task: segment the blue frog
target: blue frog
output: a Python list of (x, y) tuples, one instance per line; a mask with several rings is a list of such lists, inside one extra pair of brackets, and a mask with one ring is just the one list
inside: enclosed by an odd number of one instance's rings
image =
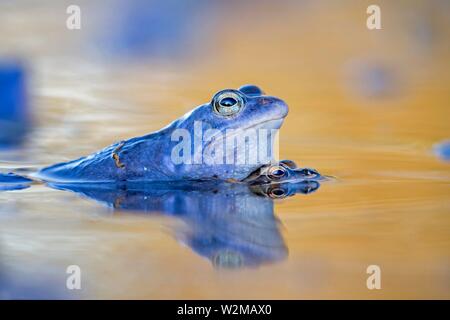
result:
[[(226, 179), (242, 180), (259, 167), (270, 162), (273, 158), (267, 158), (262, 161), (238, 161), (252, 154), (256, 154), (262, 143), (266, 144), (265, 149), (272, 150), (274, 137), (272, 136), (265, 140), (250, 144), (244, 149), (240, 143), (228, 144), (224, 149), (222, 161), (209, 162), (201, 156), (208, 152), (213, 155), (223, 141), (215, 138), (234, 131), (234, 139), (240, 133), (250, 130), (270, 132), (279, 129), (288, 113), (288, 105), (279, 98), (266, 95), (260, 88), (252, 85), (245, 85), (237, 90), (231, 89), (223, 90), (214, 95), (211, 102), (199, 106), (159, 131), (116, 143), (94, 154), (68, 162), (57, 164), (44, 168), (30, 177), (46, 181), (81, 182), (149, 181), (172, 181), (187, 180)], [(189, 139), (187, 148), (178, 154), (174, 151), (179, 150), (180, 141), (187, 136)], [(201, 125), (201, 132), (212, 132), (210, 139), (198, 138), (198, 130)], [(230, 162), (225, 161), (230, 154), (235, 158)], [(189, 150), (193, 155), (181, 154)]]
[[(54, 165), (24, 177), (16, 173), (0, 174), (0, 190), (17, 190), (42, 181), (52, 188), (73, 192), (86, 198), (105, 204), (114, 210), (164, 214), (181, 218), (190, 228), (189, 232), (177, 232), (177, 236), (197, 253), (211, 260), (216, 267), (233, 267), (256, 266), (286, 259), (287, 248), (279, 230), (278, 221), (274, 214), (274, 200), (297, 194), (308, 194), (318, 189), (324, 177), (314, 169), (300, 168), (291, 160), (276, 162), (271, 157), (264, 162), (248, 163), (174, 163), (171, 152), (178, 142), (172, 140), (173, 132), (182, 129), (195, 136), (196, 122), (201, 120), (207, 129), (213, 127), (215, 136), (229, 129), (260, 128), (270, 130), (279, 129), (288, 111), (287, 105), (278, 98), (267, 96), (256, 86), (248, 85), (235, 90), (231, 89), (223, 90), (216, 94), (210, 102), (199, 107), (157, 132), (114, 144), (92, 155), (68, 162)], [(192, 142), (192, 149), (209, 149), (216, 142), (208, 140), (198, 145)], [(227, 150), (239, 158), (242, 151), (237, 146)], [(256, 145), (251, 145), (242, 152), (255, 152)], [(266, 140), (267, 148), (271, 147), (273, 140)]]

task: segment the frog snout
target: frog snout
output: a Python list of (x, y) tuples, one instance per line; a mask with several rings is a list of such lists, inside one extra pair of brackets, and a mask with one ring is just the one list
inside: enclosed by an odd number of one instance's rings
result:
[(261, 107), (262, 108), (271, 108), (271, 112), (273, 113), (273, 118), (283, 118), (287, 116), (289, 109), (287, 104), (282, 100), (276, 97), (267, 96), (261, 97), (259, 103)]

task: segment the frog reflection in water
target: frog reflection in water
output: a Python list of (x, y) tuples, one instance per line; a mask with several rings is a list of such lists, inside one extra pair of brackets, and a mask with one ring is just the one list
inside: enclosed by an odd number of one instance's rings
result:
[[(272, 158), (250, 163), (188, 163), (174, 164), (172, 152), (176, 143), (172, 139), (175, 130), (183, 129), (195, 137), (195, 121), (202, 121), (203, 130), (213, 129), (221, 135), (230, 129), (264, 129), (269, 131), (280, 128), (288, 112), (288, 107), (281, 99), (265, 95), (257, 86), (248, 85), (235, 90), (231, 89), (223, 90), (215, 95), (211, 102), (198, 107), (159, 131), (112, 145), (92, 155), (68, 162), (54, 165), (24, 177), (12, 173), (0, 175), (0, 190), (16, 190), (25, 188), (35, 182), (44, 182), (50, 187), (72, 191), (84, 196), (107, 204), (115, 209), (151, 212), (156, 212), (177, 217), (185, 221), (188, 228), (188, 232), (178, 232), (179, 237), (197, 253), (208, 258), (217, 266), (255, 266), (284, 259), (287, 254), (287, 249), (279, 230), (278, 222), (274, 215), (273, 199), (301, 193), (309, 193), (319, 187), (320, 175), (309, 169), (297, 169), (292, 161), (283, 161), (275, 166), (270, 165)], [(247, 154), (256, 154), (258, 145), (251, 144), (246, 148), (240, 148), (236, 142), (232, 147), (225, 150), (237, 159), (247, 159)], [(220, 140), (204, 140), (198, 145), (193, 141), (192, 153), (202, 150), (211, 150), (221, 144)], [(265, 150), (273, 150), (273, 136), (264, 140)]]
[[(288, 167), (291, 161), (282, 161), (278, 164), (265, 166), (248, 177), (248, 182), (234, 183), (211, 181), (193, 182), (149, 183), (125, 182), (119, 186), (108, 184), (49, 184), (50, 187), (74, 192), (84, 197), (105, 204), (115, 210), (149, 214), (161, 214), (178, 218), (184, 222), (184, 227), (175, 229), (176, 237), (198, 254), (209, 259), (215, 267), (229, 268), (254, 267), (283, 260), (287, 257), (288, 251), (279, 228), (279, 222), (274, 213), (274, 198), (278, 199), (297, 194), (307, 194), (319, 189), (319, 181), (324, 178), (314, 170)], [(279, 174), (280, 167), (286, 172), (284, 176), (274, 178), (273, 174)]]

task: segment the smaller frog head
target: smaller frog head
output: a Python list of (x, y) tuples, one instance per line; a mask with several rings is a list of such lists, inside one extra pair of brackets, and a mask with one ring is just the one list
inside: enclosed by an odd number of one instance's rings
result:
[(249, 184), (254, 193), (276, 199), (288, 197), (298, 193), (307, 194), (316, 191), (320, 186), (319, 181), (325, 179), (317, 170), (309, 168), (298, 168), (295, 162), (288, 160), (283, 160), (278, 163), (262, 166), (255, 171), (245, 179), (242, 181)]

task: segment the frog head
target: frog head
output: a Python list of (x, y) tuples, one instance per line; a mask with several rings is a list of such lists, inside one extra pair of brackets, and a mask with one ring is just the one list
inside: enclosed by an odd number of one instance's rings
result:
[(299, 168), (296, 163), (290, 160), (283, 160), (275, 164), (264, 165), (259, 168), (242, 181), (248, 183), (253, 192), (257, 194), (275, 199), (285, 198), (299, 193), (304, 194), (308, 194), (317, 190), (320, 186), (320, 181), (325, 179), (327, 179), (316, 170), (311, 168)]
[(171, 174), (180, 179), (222, 179), (241, 180), (258, 168), (274, 161), (275, 152), (273, 147), (277, 132), (288, 113), (287, 104), (279, 98), (267, 95), (258, 87), (253, 85), (246, 85), (236, 89), (228, 89), (222, 90), (213, 95), (211, 101), (196, 108), (171, 124), (169, 128), (170, 136), (170, 143), (165, 147), (170, 153), (170, 157), (166, 157), (165, 162), (171, 169)]

